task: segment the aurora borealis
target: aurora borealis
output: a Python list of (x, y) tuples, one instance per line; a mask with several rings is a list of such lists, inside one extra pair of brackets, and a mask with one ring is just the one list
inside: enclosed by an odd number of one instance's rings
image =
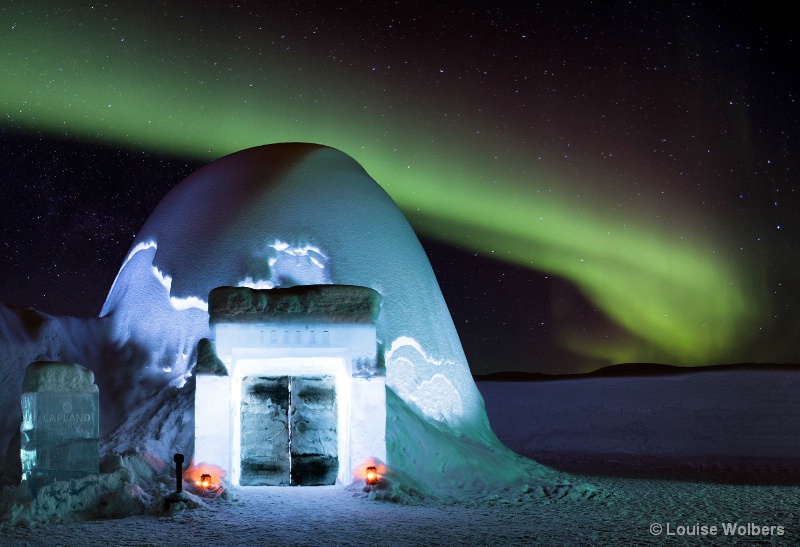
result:
[[(359, 3), (242, 2), (238, 7), (175, 2), (127, 7), (123, 4), (12, 2), (0, 9), (0, 108), (3, 134), (8, 143), (51, 139), (87, 147), (117, 147), (135, 154), (201, 163), (243, 148), (271, 142), (308, 141), (336, 147), (355, 158), (395, 198), (419, 234), (456, 250), (459, 263), (434, 263), (451, 309), (476, 308), (455, 322), (475, 372), (507, 369), (553, 371), (586, 370), (607, 363), (645, 361), (692, 365), (742, 361), (795, 362), (800, 355), (796, 302), (798, 106), (792, 61), (798, 45), (775, 13), (700, 5), (682, 7), (629, 3), (595, 6), (493, 2), (402, 3), (369, 7)], [(42, 268), (21, 259), (13, 247), (24, 246), (26, 226), (4, 225), (5, 251), (0, 267), (14, 281), (0, 283), (0, 300), (47, 309), (46, 303), (17, 301), (20, 268)], [(506, 302), (482, 301), (455, 273), (472, 268), (490, 269), (484, 283), (500, 283)], [(19, 164), (3, 178), (5, 207), (40, 207), (19, 196), (19, 184), (37, 169)], [(137, 181), (113, 192), (133, 203), (149, 184), (165, 191), (179, 181), (170, 166), (160, 182)], [(505, 314), (516, 325), (512, 339), (488, 334)], [(77, 186), (113, 187), (119, 183), (106, 171), (101, 179), (74, 181)], [(537, 283), (502, 285), (506, 271), (518, 277), (523, 267)], [(115, 256), (123, 256), (131, 240), (119, 240)], [(504, 363), (489, 363), (499, 343)], [(145, 218), (124, 219), (134, 232)], [(522, 329), (526, 306), (536, 308)], [(98, 230), (109, 228), (112, 218), (98, 222)], [(30, 287), (48, 282), (34, 275)], [(568, 361), (566, 369), (548, 359)]]

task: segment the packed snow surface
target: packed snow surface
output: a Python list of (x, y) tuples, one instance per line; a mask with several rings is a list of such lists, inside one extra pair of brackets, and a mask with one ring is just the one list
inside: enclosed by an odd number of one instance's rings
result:
[[(796, 545), (800, 537), (797, 476), (786, 475), (782, 484), (761, 484), (751, 476), (743, 480), (734, 468), (720, 473), (685, 472), (639, 467), (627, 475), (609, 463), (601, 474), (567, 476), (571, 483), (590, 482), (596, 488), (577, 500), (568, 489), (553, 489), (550, 496), (533, 496), (534, 487), (521, 487), (505, 497), (490, 493), (480, 499), (460, 500), (436, 495), (436, 485), (420, 485), (409, 479), (389, 475), (377, 489), (367, 492), (363, 481), (347, 487), (255, 487), (200, 494), (187, 479), (188, 502), (166, 511), (162, 498), (173, 488), (164, 463), (132, 453), (106, 462), (101, 484), (94, 487), (103, 501), (94, 507), (95, 517), (87, 523), (81, 514), (51, 511), (49, 519), (37, 521), (24, 501), (26, 492), (18, 493), (16, 520), (28, 526), (0, 526), (0, 544), (17, 546), (184, 545), (310, 545), (665, 545)], [(527, 428), (513, 426), (535, 421), (535, 414), (526, 411), (532, 383), (492, 382), (490, 387), (479, 381), (490, 417), (509, 443), (519, 443)], [(63, 483), (48, 496), (42, 496), (41, 504), (71, 503), (73, 507), (81, 503), (81, 482)], [(548, 401), (554, 409), (566, 410), (571, 400), (555, 397)], [(499, 411), (508, 405), (518, 409), (513, 418), (501, 422)], [(741, 373), (740, 385), (747, 386), (753, 378)], [(780, 388), (776, 397), (787, 403)], [(708, 535), (699, 535), (702, 526), (707, 527)], [(96, 518), (129, 515), (121, 519)], [(652, 378), (643, 384), (665, 380)], [(514, 430), (523, 432), (515, 439)]]
[[(168, 546), (241, 546), (270, 545), (293, 546), (317, 545), (524, 546), (725, 545), (797, 545), (800, 526), (796, 487), (704, 484), (680, 480), (644, 480), (616, 477), (591, 478), (611, 494), (584, 501), (566, 500), (525, 504), (493, 502), (454, 504), (417, 504), (377, 503), (354, 492), (334, 487), (253, 487), (232, 492), (230, 499), (220, 499), (197, 507), (118, 519), (39, 526), (0, 528), (2, 545), (25, 547), (75, 546), (81, 547), (161, 545)], [(697, 525), (718, 528), (714, 535), (685, 534)], [(772, 534), (761, 533), (765, 526)], [(735, 524), (735, 532), (725, 534)]]

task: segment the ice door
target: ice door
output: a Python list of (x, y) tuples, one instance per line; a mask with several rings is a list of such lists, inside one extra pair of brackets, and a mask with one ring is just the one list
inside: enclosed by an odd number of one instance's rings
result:
[(240, 485), (245, 486), (290, 485), (290, 477), (288, 412), (289, 408), (289, 377), (244, 377), (242, 384), (241, 423), (241, 462)]
[(334, 376), (305, 376), (255, 377), (243, 377), (241, 412), (241, 467), (239, 484), (243, 486), (327, 485), (334, 484), (338, 473), (337, 407)]
[(294, 376), (290, 378), (291, 406), (290, 415), (291, 485), (334, 485), (338, 471), (337, 420), (337, 407), (334, 376)]

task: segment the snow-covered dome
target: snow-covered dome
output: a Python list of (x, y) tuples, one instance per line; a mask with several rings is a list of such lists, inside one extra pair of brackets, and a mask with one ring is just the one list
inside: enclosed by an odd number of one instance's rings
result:
[[(207, 300), (210, 290), (223, 285), (265, 288), (321, 283), (369, 286), (384, 297), (376, 330), (387, 358), (387, 384), (404, 400), (416, 407), (422, 414), (459, 429), (485, 423), (481, 399), (474, 385), (458, 336), (428, 260), (410, 225), (388, 194), (350, 157), (332, 148), (307, 144), (278, 144), (249, 149), (221, 158), (186, 178), (164, 197), (142, 228), (108, 296), (101, 315), (114, 314), (130, 333), (144, 334), (152, 343), (177, 329), (181, 338), (191, 334), (207, 335)], [(195, 329), (185, 316), (175, 323), (177, 315), (186, 315), (198, 321)]]
[[(527, 475), (531, 470), (497, 441), (489, 426), (482, 399), (474, 383), (456, 331), (429, 261), (412, 228), (391, 198), (353, 159), (338, 150), (318, 145), (291, 143), (255, 147), (221, 158), (186, 178), (164, 197), (140, 231), (110, 291), (101, 314), (112, 324), (113, 338), (148, 350), (151, 373), (170, 375), (176, 388), (190, 376), (197, 340), (209, 336), (207, 301), (209, 292), (218, 286), (281, 287), (310, 284), (360, 285), (373, 288), (383, 296), (376, 328), (385, 359), (387, 394), (387, 455), (390, 464), (423, 476), (440, 476), (447, 466), (458, 476), (460, 462), (469, 467), (502, 467), (500, 474)], [(485, 462), (488, 454), (505, 460), (503, 464)], [(473, 440), (459, 447), (455, 439)], [(484, 455), (476, 460), (475, 445)], [(430, 436), (447, 436), (430, 442)], [(518, 462), (509, 467), (508, 457)]]

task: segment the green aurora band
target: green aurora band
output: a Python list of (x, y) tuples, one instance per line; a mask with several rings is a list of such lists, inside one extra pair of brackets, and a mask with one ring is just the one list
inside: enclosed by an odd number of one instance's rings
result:
[[(553, 167), (531, 171), (532, 162), (524, 159), (540, 152), (504, 142), (501, 136), (471, 136), (469, 117), (444, 128), (429, 122), (439, 104), (435, 101), (397, 100), (403, 89), (376, 90), (368, 81), (350, 77), (307, 54), (276, 51), (265, 54), (228, 50), (209, 43), (185, 43), (163, 31), (139, 28), (113, 29), (88, 15), (84, 27), (31, 13), (4, 19), (0, 35), (0, 103), (5, 126), (207, 159), (212, 159), (248, 147), (274, 142), (301, 141), (332, 145), (355, 158), (414, 221), (414, 228), (425, 235), (569, 280), (608, 317), (632, 335), (626, 341), (565, 337), (561, 342), (576, 352), (613, 362), (656, 361), (695, 365), (723, 362), (742, 346), (767, 301), (764, 289), (747, 285), (751, 277), (709, 239), (680, 237), (644, 211), (625, 215), (595, 199), (592, 205), (567, 193), (578, 186), (574, 173), (561, 173)], [(679, 217), (674, 224), (692, 223)]]

